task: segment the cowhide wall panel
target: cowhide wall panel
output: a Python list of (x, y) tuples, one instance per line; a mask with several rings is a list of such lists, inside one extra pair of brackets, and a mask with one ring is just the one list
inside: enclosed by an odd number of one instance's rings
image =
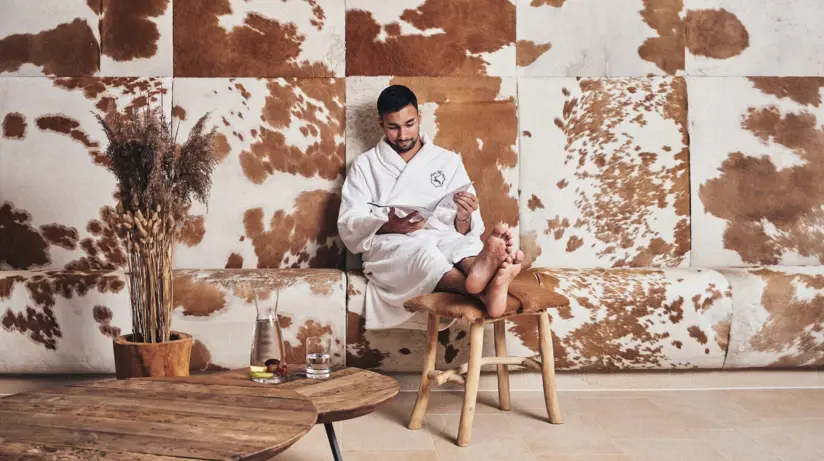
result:
[(0, 120), (3, 126), (0, 141), (0, 265), (0, 270), (25, 269), (112, 270), (125, 266), (125, 253), (114, 233), (110, 217), (116, 204), (114, 175), (106, 169), (107, 158), (102, 152), (107, 142), (102, 128), (94, 116), (112, 105), (121, 112), (128, 113), (146, 106), (148, 99), (154, 108), (163, 103), (167, 112), (172, 109), (171, 78), (136, 79), (132, 78), (61, 78), (17, 77), (0, 79)]
[(102, 41), (100, 61), (100, 74), (104, 76), (173, 76), (172, 60), (173, 48), (173, 0), (97, 0), (103, 2), (100, 17), (100, 26)]
[(174, 0), (174, 76), (191, 77), (343, 77), (345, 63), (344, 39), (345, 1), (338, 0)]
[(337, 235), (336, 218), (344, 172), (344, 81), (340, 79), (176, 79), (172, 96), (172, 79), (91, 78), (73, 79), (17, 78), (0, 80), (0, 119), (3, 125), (3, 141), (0, 147), (0, 222), (9, 223), (0, 230), (4, 243), (0, 250), (0, 269), (113, 269), (123, 267), (125, 255), (106, 220), (115, 203), (115, 177), (103, 167), (107, 159), (100, 153), (106, 141), (102, 129), (93, 116), (113, 101), (122, 112), (146, 105), (144, 92), (149, 91), (153, 107), (159, 105), (161, 95), (167, 112), (172, 112), (180, 129), (180, 143), (200, 116), (210, 112), (210, 122), (217, 124), (220, 161), (214, 174), (209, 206), (194, 203), (177, 247), (175, 263), (178, 268), (342, 267), (343, 247)]
[(0, 4), (0, 77), (13, 76), (55, 76), (68, 77), (97, 75), (99, 69), (100, 43), (99, 22), (100, 0), (3, 0)]
[(689, 75), (698, 76), (824, 76), (824, 30), (821, 26), (824, 15), (824, 3), (819, 0), (797, 0), (776, 2), (767, 0), (686, 0), (687, 49), (686, 66)]
[(683, 0), (518, 0), (517, 36), (518, 44), (517, 62), (519, 76), (563, 76), (567, 77), (671, 75), (682, 74), (684, 70), (684, 28), (682, 22)]
[[(222, 370), (248, 366), (257, 312), (249, 287), (258, 288), (261, 303), (278, 303), (279, 321), (283, 331), (288, 363), (298, 365), (305, 363), (306, 338), (329, 332), (332, 336), (333, 363), (342, 364), (344, 359), (345, 305), (345, 275), (338, 270), (186, 270), (175, 272), (173, 329), (194, 335), (191, 370)], [(5, 271), (0, 274), (0, 322), (3, 327), (0, 343), (0, 370), (5, 373), (114, 373), (111, 339), (131, 330), (131, 318), (125, 277), (122, 271)]]
[(346, 0), (346, 74), (368, 76), (392, 75), (397, 76), (513, 76), (515, 72), (516, 6), (513, 0)]
[(766, 367), (788, 368), (824, 366), (824, 268), (817, 266), (799, 267), (774, 266), (747, 268), (725, 268), (721, 270), (732, 286), (733, 316), (729, 350), (725, 364), (725, 368)]
[(796, 77), (704, 78), (696, 77), (688, 79), (692, 152), (690, 160), (693, 228), (701, 231), (693, 233), (693, 265), (704, 266), (771, 265), (819, 265), (824, 263), (824, 131), (824, 77)]
[(824, 3), (818, 0), (798, 0), (789, 2), (721, 0), (517, 0), (517, 57), (518, 75), (569, 77), (676, 75), (707, 76), (824, 76), (824, 33), (820, 26), (824, 11)]
[(600, 79), (582, 78), (519, 78), (519, 97), (521, 140), (521, 242), (529, 263), (544, 267), (676, 267), (689, 265), (690, 240), (689, 199), (689, 139), (687, 123), (687, 87), (682, 77)]
[(229, 268), (342, 267), (344, 247), (337, 235), (336, 221), (344, 172), (344, 80), (327, 78), (269, 79), (177, 78), (174, 84), (174, 114), (181, 133), (187, 133), (202, 114), (210, 113), (210, 120), (217, 125), (220, 162), (213, 176), (212, 192), (208, 206), (194, 202), (176, 253), (176, 266), (183, 268)]

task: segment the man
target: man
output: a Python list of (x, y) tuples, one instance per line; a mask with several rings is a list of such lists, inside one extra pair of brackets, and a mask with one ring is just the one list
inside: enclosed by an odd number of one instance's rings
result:
[(476, 195), (471, 185), (466, 192), (455, 193), (453, 201), (438, 205), (431, 217), (423, 219), (417, 211), (408, 213), (402, 210), (372, 204), (401, 204), (409, 206), (432, 206), (452, 191), (471, 182), (459, 154), (435, 146), (427, 136), (420, 134), (421, 117), (415, 94), (406, 86), (394, 85), (383, 90), (377, 101), (379, 123), (385, 135), (375, 147), (357, 157), (350, 167), (343, 188), (338, 227), (343, 242), (352, 253), (362, 255), (365, 276), (370, 282), (367, 288), (365, 320), (367, 330), (398, 327), (414, 316), (403, 308), (404, 301), (435, 291), (455, 292), (478, 296), (484, 303), (490, 316), (497, 317), (504, 313), (509, 284), (520, 271), (524, 253), (512, 251), (512, 233), (504, 224), (497, 225), (484, 244), (480, 239), (484, 228)]

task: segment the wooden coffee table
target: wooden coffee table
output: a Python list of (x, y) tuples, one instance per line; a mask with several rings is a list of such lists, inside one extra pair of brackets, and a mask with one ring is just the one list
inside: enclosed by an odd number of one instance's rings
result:
[(268, 459), (289, 447), (313, 427), (318, 414), (310, 399), (285, 387), (251, 387), (228, 380), (205, 384), (188, 382), (184, 379), (151, 379), (110, 380), (78, 384), (17, 394), (0, 399), (0, 459), (27, 459), (165, 461), (187, 459), (210, 460), (259, 460)]
[(242, 369), (201, 375), (187, 379), (230, 385), (246, 383), (278, 389), (293, 391), (309, 399), (318, 411), (316, 424), (324, 424), (335, 461), (341, 461), (342, 457), (332, 423), (355, 418), (371, 413), (380, 405), (395, 397), (400, 391), (399, 383), (394, 379), (374, 372), (351, 367), (334, 370), (329, 378), (324, 380), (317, 380), (291, 376), (286, 383), (273, 385), (269, 384), (258, 384), (249, 380), (247, 368)]

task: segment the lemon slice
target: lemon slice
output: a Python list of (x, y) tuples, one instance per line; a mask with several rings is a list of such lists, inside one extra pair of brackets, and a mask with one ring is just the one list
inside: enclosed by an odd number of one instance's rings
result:
[(273, 373), (263, 372), (251, 372), (251, 376), (257, 378), (271, 378), (275, 375)]

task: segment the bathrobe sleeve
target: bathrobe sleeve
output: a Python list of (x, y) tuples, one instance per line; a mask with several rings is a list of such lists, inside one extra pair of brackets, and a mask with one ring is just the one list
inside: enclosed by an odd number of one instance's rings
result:
[(354, 254), (358, 254), (368, 251), (377, 232), (388, 220), (388, 213), (375, 214), (368, 202), (374, 200), (369, 185), (369, 180), (358, 163), (354, 163), (346, 177), (342, 190), (342, 199), (337, 223), (339, 234), (345, 246)]

